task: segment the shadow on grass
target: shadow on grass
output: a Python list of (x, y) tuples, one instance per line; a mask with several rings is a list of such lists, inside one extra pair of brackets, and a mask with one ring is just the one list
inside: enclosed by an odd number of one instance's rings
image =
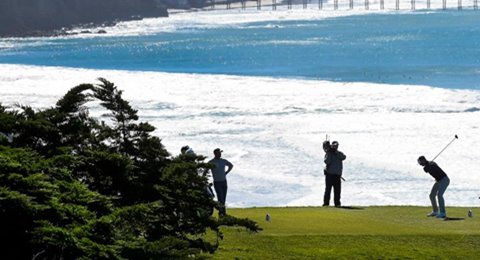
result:
[(365, 209), (361, 207), (347, 206), (339, 206), (341, 207), (336, 207), (338, 208), (350, 210), (363, 210)]
[(452, 217), (448, 217), (443, 220), (445, 221), (454, 221), (465, 220), (465, 218)]

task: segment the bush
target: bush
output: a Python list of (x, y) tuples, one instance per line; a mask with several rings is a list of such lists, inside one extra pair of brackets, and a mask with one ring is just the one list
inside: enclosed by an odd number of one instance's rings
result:
[[(253, 231), (261, 230), (256, 223), (247, 219), (238, 219), (231, 216), (220, 221), (210, 216), (210, 210), (217, 205), (205, 191), (207, 179), (204, 173), (210, 166), (204, 162), (205, 157), (188, 155), (171, 157), (158, 138), (150, 134), (156, 129), (148, 123), (139, 122), (137, 112), (122, 97), (122, 93), (111, 82), (100, 78), (100, 85), (83, 84), (73, 88), (51, 108), (39, 111), (22, 105), (15, 110), (0, 106), (0, 176), (0, 227), (6, 258), (25, 259), (151, 259), (189, 257), (197, 257), (202, 252), (213, 252), (218, 248), (219, 225), (239, 225)], [(89, 116), (87, 103), (97, 99), (109, 115), (110, 123), (101, 122)], [(209, 230), (218, 236), (213, 243), (204, 237)]]

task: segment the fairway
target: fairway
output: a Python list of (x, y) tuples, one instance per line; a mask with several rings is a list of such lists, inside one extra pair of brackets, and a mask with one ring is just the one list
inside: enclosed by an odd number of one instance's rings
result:
[[(263, 208), (229, 209), (229, 214), (238, 217), (247, 217), (258, 222), (264, 230), (258, 233), (250, 233), (238, 228), (223, 228), (224, 238), (221, 242), (219, 250), (213, 255), (213, 259), (398, 259), (478, 259), (480, 252), (480, 220), (477, 216), (480, 212), (480, 208), (472, 208), (473, 214), (472, 219), (467, 216), (468, 208), (447, 208), (448, 216), (454, 218), (464, 218), (464, 220), (457, 220), (445, 221), (440, 219), (425, 217), (431, 209), (426, 207), (405, 207), (388, 206), (384, 207), (367, 207), (360, 209), (346, 209), (330, 207), (326, 208), (313, 207), (291, 208)], [(268, 212), (271, 216), (271, 221), (267, 222), (264, 218)]]

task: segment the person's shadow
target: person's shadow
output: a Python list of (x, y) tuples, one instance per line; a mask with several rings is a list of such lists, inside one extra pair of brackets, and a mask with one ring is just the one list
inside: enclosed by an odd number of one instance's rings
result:
[(336, 207), (338, 208), (350, 210), (361, 210), (365, 209), (361, 207), (347, 206), (338, 206), (340, 207)]
[(443, 220), (446, 221), (454, 221), (465, 220), (465, 218), (453, 217), (447, 217)]

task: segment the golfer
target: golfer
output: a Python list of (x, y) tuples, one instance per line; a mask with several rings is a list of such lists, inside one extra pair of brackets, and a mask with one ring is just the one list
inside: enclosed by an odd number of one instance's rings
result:
[[(423, 155), (418, 158), (418, 164), (423, 166), (423, 170), (431, 175), (436, 181), (431, 190), (430, 197), (431, 202), (432, 206), (432, 212), (426, 215), (429, 217), (446, 218), (445, 202), (444, 201), (443, 195), (447, 188), (450, 182), (449, 178), (446, 174), (435, 162), (431, 161), (427, 161)], [(439, 208), (437, 205), (437, 199), (438, 197), (438, 202)]]
[[(232, 169), (234, 165), (227, 160), (222, 158), (221, 157), (223, 150), (216, 148), (213, 152), (214, 154), (214, 158), (208, 162), (214, 165), (214, 169), (211, 169), (214, 182), (214, 188), (217, 195), (218, 201), (220, 205), (219, 212), (219, 216), (226, 216), (226, 207), (225, 207), (227, 191), (227, 183), (226, 176)], [(226, 167), (228, 168), (226, 171)]]
[(324, 161), (326, 166), (324, 171), (325, 177), (325, 186), (324, 201), (323, 206), (329, 206), (330, 200), (330, 195), (333, 186), (334, 194), (334, 201), (335, 207), (340, 207), (341, 205), (340, 199), (341, 195), (341, 179), (343, 168), (343, 160), (347, 159), (343, 153), (338, 150), (339, 143), (336, 141), (332, 142), (331, 147), (328, 141), (323, 142), (323, 148), (325, 152), (325, 156)]
[(184, 154), (192, 155), (196, 155), (192, 148), (191, 148), (187, 145), (182, 147), (181, 148), (181, 154), (186, 155)]

